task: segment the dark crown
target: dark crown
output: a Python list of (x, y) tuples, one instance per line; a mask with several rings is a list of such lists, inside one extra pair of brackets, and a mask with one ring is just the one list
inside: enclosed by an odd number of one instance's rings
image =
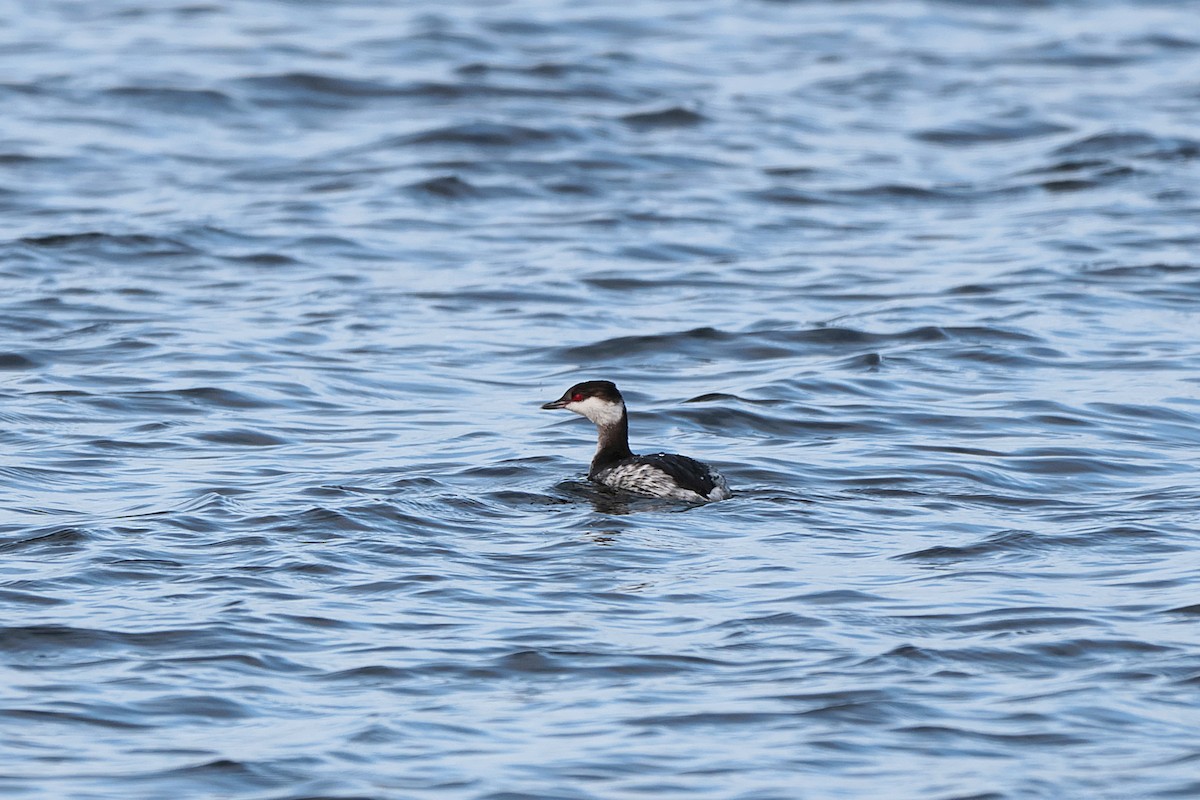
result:
[(578, 383), (570, 388), (565, 395), (569, 397), (579, 393), (586, 397), (595, 397), (610, 402), (623, 402), (622, 396), (614, 383), (606, 380), (595, 380)]

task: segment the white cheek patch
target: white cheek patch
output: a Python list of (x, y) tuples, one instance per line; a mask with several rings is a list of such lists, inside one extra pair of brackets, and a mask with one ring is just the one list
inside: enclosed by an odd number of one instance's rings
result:
[(616, 424), (621, 420), (623, 409), (623, 404), (609, 402), (593, 396), (580, 401), (568, 403), (565, 407), (566, 409), (584, 416), (597, 425), (602, 427)]

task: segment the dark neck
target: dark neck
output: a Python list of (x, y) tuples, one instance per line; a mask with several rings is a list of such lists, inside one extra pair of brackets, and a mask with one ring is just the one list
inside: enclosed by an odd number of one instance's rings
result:
[(633, 456), (628, 444), (628, 414), (623, 408), (619, 422), (597, 427), (598, 433), (598, 448), (591, 464), (590, 474), (594, 474), (610, 465)]

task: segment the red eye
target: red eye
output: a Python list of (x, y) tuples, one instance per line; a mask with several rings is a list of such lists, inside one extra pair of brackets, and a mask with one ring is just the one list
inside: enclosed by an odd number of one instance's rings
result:
[(581, 393), (575, 393), (572, 397), (572, 402), (579, 402), (584, 399), (584, 395)]

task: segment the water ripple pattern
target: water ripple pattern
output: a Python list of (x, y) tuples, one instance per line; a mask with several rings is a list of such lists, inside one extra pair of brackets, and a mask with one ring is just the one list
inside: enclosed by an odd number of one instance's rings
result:
[[(1200, 796), (1200, 485), (1200, 29), (1186, 0), (784, 1), (451, 0), (437, 4), (263, 0), (0, 1), (0, 553), (0, 795), (23, 798), (474, 799), (1178, 798)], [(634, 450), (681, 452), (716, 464), (736, 490), (734, 499), (699, 507), (607, 494), (584, 480), (594, 434), (586, 421), (537, 409), (574, 382), (614, 379), (630, 401)]]

